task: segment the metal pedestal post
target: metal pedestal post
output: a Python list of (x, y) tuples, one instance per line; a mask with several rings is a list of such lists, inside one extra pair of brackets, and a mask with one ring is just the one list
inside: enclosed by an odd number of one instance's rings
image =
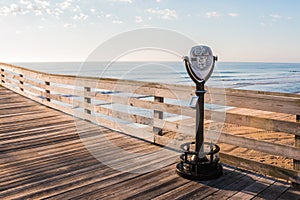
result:
[[(222, 167), (219, 162), (219, 158), (217, 155), (220, 149), (218, 145), (209, 144), (204, 142), (204, 96), (206, 92), (204, 89), (204, 81), (196, 84), (196, 88), (196, 92), (195, 92), (198, 97), (196, 111), (196, 135), (195, 142), (187, 143), (182, 146), (185, 152), (180, 156), (181, 162), (178, 163), (176, 167), (177, 169), (177, 173), (181, 176), (188, 179), (207, 180), (217, 178), (222, 175)], [(207, 145), (209, 149), (207, 153), (204, 149)], [(194, 146), (194, 151), (192, 150), (192, 146)]]

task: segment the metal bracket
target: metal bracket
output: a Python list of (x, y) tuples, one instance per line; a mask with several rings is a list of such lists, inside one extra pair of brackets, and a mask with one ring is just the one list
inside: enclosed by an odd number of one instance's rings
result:
[(194, 108), (195, 110), (197, 103), (199, 97), (197, 96), (192, 96), (190, 102), (189, 103), (189, 107)]

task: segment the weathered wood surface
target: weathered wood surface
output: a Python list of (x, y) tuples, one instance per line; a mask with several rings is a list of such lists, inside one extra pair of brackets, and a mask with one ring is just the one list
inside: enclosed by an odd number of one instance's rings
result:
[[(175, 165), (177, 156), (162, 157), (155, 153), (160, 147), (106, 128), (97, 126), (86, 121), (76, 119), (81, 128), (76, 129), (73, 117), (62, 113), (58, 111), (41, 105), (0, 86), (0, 199), (40, 199), (44, 198), (55, 199), (124, 199), (128, 198), (135, 199), (198, 199), (220, 197), (239, 199), (263, 198), (268, 199), (298, 199), (300, 192), (293, 190), (289, 184), (261, 176), (253, 173), (228, 166), (224, 166), (224, 174), (221, 178), (210, 181), (190, 181), (177, 176), (175, 172)], [(140, 159), (147, 161), (143, 165), (135, 166), (136, 158), (129, 156), (122, 158), (120, 163), (116, 162), (120, 166), (123, 162), (133, 168), (146, 168), (155, 164), (148, 161), (164, 163), (171, 159), (171, 164), (156, 170), (145, 173), (132, 173), (115, 170), (103, 164), (93, 157), (82, 143), (83, 140), (89, 143), (96, 152), (101, 153), (102, 157), (110, 158), (115, 152), (110, 152), (105, 143), (96, 143), (95, 138), (102, 133), (112, 143), (128, 152), (150, 152)]]

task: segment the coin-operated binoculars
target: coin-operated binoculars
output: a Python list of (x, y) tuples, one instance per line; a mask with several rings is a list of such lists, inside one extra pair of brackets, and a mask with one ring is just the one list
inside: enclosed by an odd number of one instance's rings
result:
[(217, 57), (213, 55), (211, 48), (207, 46), (193, 46), (190, 51), (190, 57), (186, 56), (183, 58), (187, 72), (196, 85), (196, 89), (195, 93), (197, 97), (196, 108), (196, 133), (195, 142), (187, 143), (183, 144), (182, 147), (185, 151), (180, 157), (181, 161), (176, 166), (178, 174), (183, 177), (189, 179), (203, 180), (207, 180), (217, 178), (222, 175), (222, 167), (219, 161), (218, 153), (220, 150), (219, 146), (214, 144), (204, 142), (204, 96), (206, 92), (204, 88), (204, 84), (209, 78), (213, 71), (216, 60), (217, 62)]

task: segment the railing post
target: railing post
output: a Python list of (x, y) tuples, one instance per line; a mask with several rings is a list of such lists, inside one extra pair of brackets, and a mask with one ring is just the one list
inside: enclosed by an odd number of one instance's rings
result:
[(5, 81), (4, 78), (5, 80), (4, 70), (5, 69), (1, 68), (1, 84), (6, 82)]
[[(89, 97), (87, 97), (86, 92), (88, 92), (88, 94), (91, 90), (91, 88), (89, 87), (84, 87), (84, 100), (85, 104), (91, 104), (91, 98)], [(89, 114), (90, 115), (91, 114), (91, 110), (86, 108), (85, 107), (84, 112), (85, 114)]]
[[(162, 111), (154, 110), (154, 114), (153, 118), (162, 119), (163, 119), (163, 113)], [(153, 125), (153, 130), (154, 134), (163, 135), (163, 130), (161, 128), (157, 127), (154, 127)], [(154, 102), (158, 102), (162, 103), (164, 102), (164, 98), (162, 97), (160, 97), (154, 96)]]
[[(51, 101), (50, 94), (50, 90), (47, 89), (45, 90), (46, 94), (46, 100), (50, 102)], [(46, 81), (45, 82), (46, 87), (49, 86), (50, 86), (50, 82)], [(49, 96), (49, 97), (48, 98), (48, 96)]]
[[(293, 160), (293, 166), (294, 170), (298, 171), (300, 174), (300, 160)], [(296, 147), (300, 148), (300, 137), (299, 135), (295, 135), (295, 147)], [(299, 188), (300, 190), (300, 184), (294, 183), (293, 182), (293, 186), (296, 188)], [(300, 115), (296, 115), (296, 122), (299, 122), (300, 124)]]
[[(23, 86), (23, 81), (20, 80), (19, 83), (20, 83), (19, 88), (21, 91), (24, 91)], [(20, 73), (19, 75), (22, 80), (23, 76), (22, 73), (21, 75)]]

